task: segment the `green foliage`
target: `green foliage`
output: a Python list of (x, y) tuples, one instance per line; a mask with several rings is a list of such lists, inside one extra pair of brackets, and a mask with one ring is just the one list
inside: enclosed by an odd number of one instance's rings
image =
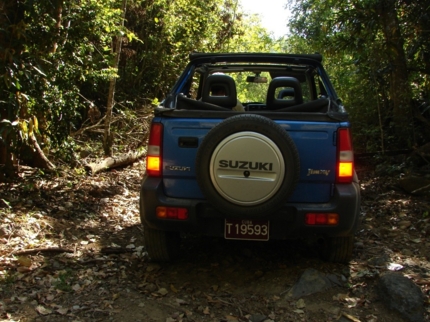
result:
[[(1, 74), (0, 90), (7, 99), (0, 101), (1, 116), (12, 124), (16, 122), (23, 125), (36, 117), (40, 123), (40, 135), (43, 145), (61, 148), (71, 132), (78, 127), (87, 108), (88, 101), (83, 96), (103, 91), (107, 80), (117, 72), (108, 65), (113, 56), (110, 50), (111, 38), (119, 33), (120, 12), (114, 0), (90, 0), (85, 2), (67, 1), (45, 2), (35, 1), (19, 2), (6, 13), (8, 19), (1, 20), (5, 38), (2, 39), (0, 68)], [(16, 150), (17, 142), (24, 139), (17, 130), (12, 133), (7, 144)], [(8, 131), (11, 127), (3, 123), (0, 131)], [(91, 86), (91, 93), (86, 92), (85, 88)]]
[[(268, 84), (262, 83), (247, 83), (246, 80), (247, 76), (255, 76), (255, 74), (250, 72), (234, 74), (231, 76), (234, 78), (237, 85), (237, 92), (241, 93), (238, 98), (241, 102), (258, 102), (263, 103), (266, 101), (267, 91)], [(265, 72), (266, 73), (261, 73), (260, 77), (267, 77), (267, 79), (271, 79), (269, 73)]]
[[(192, 0), (169, 1), (165, 0), (129, 1), (126, 13), (125, 27), (121, 27), (121, 0), (90, 0), (78, 2), (74, 0), (64, 0), (42, 1), (30, 0), (23, 2), (9, 1), (0, 21), (3, 36), (0, 40), (0, 90), (2, 94), (0, 102), (1, 119), (0, 130), (3, 141), (10, 151), (19, 152), (20, 146), (26, 142), (30, 123), (38, 120), (36, 136), (44, 152), (69, 161), (73, 159), (75, 146), (69, 134), (77, 130), (86, 119), (88, 107), (95, 105), (103, 112), (106, 105), (109, 81), (113, 77), (118, 77), (115, 100), (125, 102), (121, 105), (132, 108), (151, 101), (155, 104), (168, 92), (186, 63), (190, 52), (197, 51), (276, 51), (277, 44), (262, 26), (257, 18), (243, 16), (237, 0), (216, 0), (212, 1)], [(116, 37), (123, 37), (123, 46), (118, 70), (111, 67), (114, 56), (112, 45)], [(114, 113), (122, 112), (115, 106)]]
[(237, 10), (236, 1), (228, 0), (205, 1), (199, 0), (181, 0), (175, 1), (154, 0), (150, 1), (140, 1), (130, 4), (126, 17), (126, 26), (137, 35), (141, 42), (124, 42), (119, 69), (120, 78), (117, 83), (118, 99), (125, 100), (130, 97), (139, 98), (143, 100), (161, 99), (168, 92), (187, 62), (189, 53), (196, 51), (208, 52), (225, 50), (229, 40), (240, 33), (241, 15)]
[(70, 268), (66, 270), (63, 270), (58, 273), (58, 275), (57, 279), (54, 284), (54, 287), (59, 290), (65, 292), (71, 292), (72, 288), (71, 284), (73, 283), (74, 278), (73, 273)]
[(428, 124), (421, 119), (422, 123), (412, 122), (412, 114), (420, 93), (429, 99), (430, 89), (428, 85), (430, 47), (428, 34), (424, 37), (425, 32), (430, 26), (430, 20), (425, 13), (429, 10), (427, 2), (413, 3), (395, 0), (381, 1), (374, 0), (364, 1), (337, 1), (303, 0), (289, 3), (294, 13), (290, 25), (293, 36), (286, 42), (290, 50), (301, 52), (306, 48), (310, 52), (319, 52), (324, 55), (326, 69), (330, 71), (336, 87), (352, 117), (355, 131), (356, 146), (365, 151), (381, 150), (388, 145), (392, 149), (423, 143), (430, 138), (430, 132), (425, 130)]

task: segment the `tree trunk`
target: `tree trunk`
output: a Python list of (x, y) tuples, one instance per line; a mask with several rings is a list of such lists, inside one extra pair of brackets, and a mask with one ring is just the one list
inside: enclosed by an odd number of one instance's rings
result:
[(56, 52), (58, 46), (58, 42), (60, 38), (61, 29), (62, 23), (63, 1), (64, 0), (57, 0), (56, 4), (55, 13), (55, 17), (54, 17), (56, 21), (55, 27), (56, 31), (56, 38), (52, 46), (51, 52), (54, 53)]
[(381, 25), (384, 36), (387, 49), (388, 59), (391, 68), (390, 75), (390, 95), (393, 106), (393, 122), (398, 141), (399, 146), (406, 146), (410, 147), (414, 142), (412, 118), (412, 93), (407, 66), (406, 55), (404, 49), (404, 39), (401, 33), (397, 11), (395, 6), (396, 0), (381, 0), (378, 7), (378, 12), (381, 18)]
[(112, 168), (125, 166), (133, 163), (145, 155), (146, 151), (144, 148), (141, 148), (136, 151), (127, 153), (116, 157), (109, 157), (105, 159), (99, 163), (91, 163), (86, 165), (87, 170), (93, 175), (99, 172)]
[[(112, 156), (112, 137), (110, 129), (111, 120), (112, 116), (112, 111), (114, 103), (114, 96), (116, 83), (116, 79), (114, 76), (110, 81), (108, 99), (107, 104), (107, 108), (105, 122), (105, 127), (104, 138), (103, 142), (104, 152), (106, 156)], [(115, 57), (113, 65), (114, 69), (118, 69), (119, 62), (122, 42), (122, 36), (118, 35), (116, 39), (115, 52)], [(124, 25), (125, 15), (127, 3), (127, 0), (123, 0), (122, 7), (122, 28)]]
[(34, 133), (29, 134), (29, 139), (34, 149), (34, 160), (35, 164), (38, 168), (47, 169), (51, 170), (56, 168), (54, 164), (50, 162), (48, 158), (45, 155), (43, 151), (40, 147), (38, 143), (34, 134)]

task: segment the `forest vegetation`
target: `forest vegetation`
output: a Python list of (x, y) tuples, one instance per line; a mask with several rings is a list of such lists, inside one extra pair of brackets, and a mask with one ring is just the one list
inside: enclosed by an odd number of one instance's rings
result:
[[(12, 176), (17, 163), (52, 169), (59, 163), (77, 168), (83, 147), (100, 151), (106, 156), (145, 149), (145, 127), (132, 143), (123, 144), (123, 138), (128, 136), (132, 127), (143, 124), (153, 108), (169, 90), (186, 63), (190, 52), (247, 52), (322, 53), (327, 70), (351, 117), (356, 152), (381, 153), (402, 149), (415, 149), (428, 143), (430, 138), (430, 1), (394, 0), (285, 0), (285, 11), (290, 10), (289, 33), (277, 39), (263, 27), (257, 16), (245, 14), (239, 0), (145, 0), (57, 0), (47, 1), (25, 0), (5, 0), (0, 7), (0, 159), (2, 178)], [(95, 144), (80, 137), (85, 133)]]

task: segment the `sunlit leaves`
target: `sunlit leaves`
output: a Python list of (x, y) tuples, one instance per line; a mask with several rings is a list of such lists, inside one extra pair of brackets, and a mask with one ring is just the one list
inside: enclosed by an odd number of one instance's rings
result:
[[(120, 1), (106, 0), (91, 0), (80, 2), (66, 0), (50, 2), (29, 1), (16, 7), (17, 12), (7, 12), (9, 19), (3, 20), (1, 28), (7, 32), (2, 44), (2, 55), (5, 59), (0, 62), (1, 78), (0, 89), (10, 93), (8, 101), (4, 100), (1, 103), (8, 112), (8, 117), (12, 120), (21, 115), (33, 114), (38, 116), (43, 123), (38, 127), (46, 141), (60, 146), (70, 133), (70, 127), (78, 126), (87, 101), (92, 98), (93, 93), (102, 91), (107, 79), (118, 74), (109, 66), (112, 56), (111, 45), (113, 37), (127, 35), (129, 40), (136, 39), (133, 33), (122, 28), (120, 22), (121, 16)], [(15, 134), (25, 142), (27, 130), (25, 123), (19, 123), (23, 126)], [(82, 88), (86, 83), (91, 84), (91, 91), (82, 93)], [(14, 95), (18, 90), (20, 95)], [(16, 21), (11, 18), (18, 17)]]

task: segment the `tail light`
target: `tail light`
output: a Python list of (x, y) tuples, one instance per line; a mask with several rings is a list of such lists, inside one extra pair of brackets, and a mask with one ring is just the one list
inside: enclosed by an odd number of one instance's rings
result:
[(336, 213), (307, 213), (305, 216), (305, 224), (308, 225), (328, 225), (333, 226), (338, 225), (339, 221), (339, 215)]
[(337, 147), (338, 151), (337, 170), (337, 183), (351, 183), (353, 178), (354, 170), (354, 163), (353, 156), (352, 143), (349, 128), (342, 128), (338, 130), (338, 138)]
[(152, 123), (151, 127), (150, 132), (148, 147), (146, 162), (146, 172), (148, 176), (162, 176), (162, 143), (163, 125), (160, 123)]
[(187, 220), (188, 218), (188, 211), (186, 208), (166, 207), (161, 206), (156, 208), (156, 216), (159, 218), (164, 219), (168, 219)]

